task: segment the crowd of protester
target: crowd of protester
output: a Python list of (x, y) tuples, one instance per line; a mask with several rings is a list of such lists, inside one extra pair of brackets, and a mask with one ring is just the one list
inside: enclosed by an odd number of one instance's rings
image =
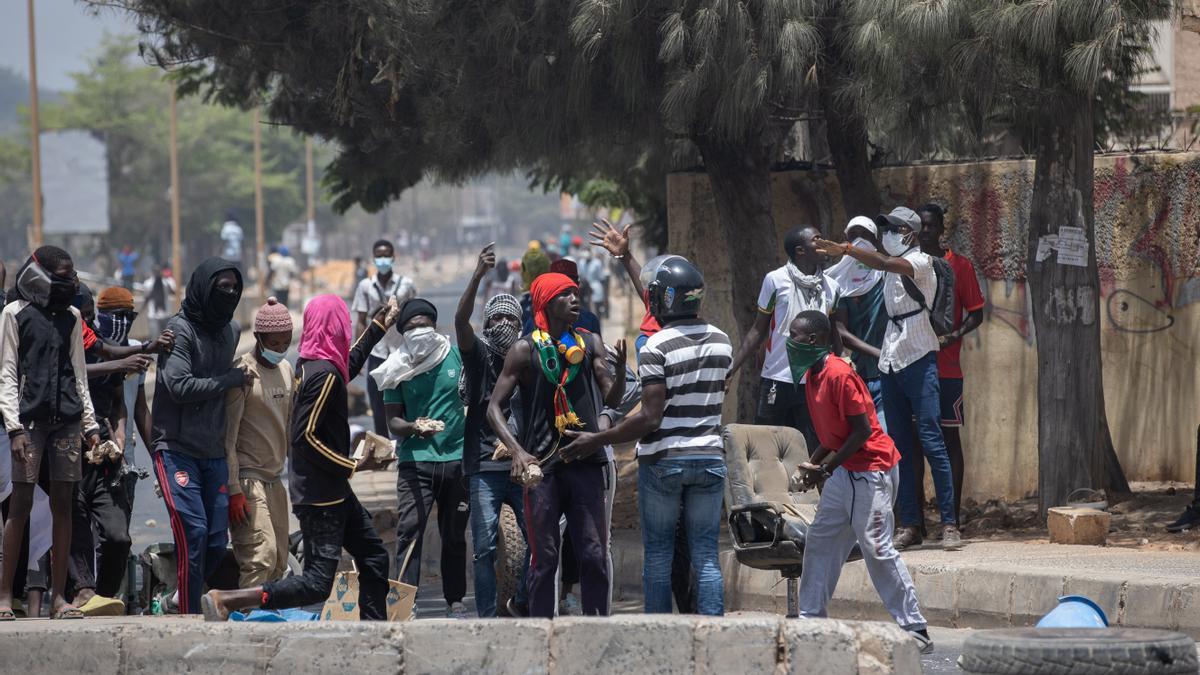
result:
[[(823, 488), (808, 536), (800, 594), (802, 616), (823, 616), (847, 554), (857, 541), (886, 607), (927, 648), (930, 644), (911, 579), (897, 551), (924, 541), (924, 464), (932, 471), (943, 548), (961, 549), (963, 374), (958, 352), (964, 336), (979, 326), (983, 301), (971, 262), (947, 249), (943, 210), (932, 204), (849, 221), (843, 242), (826, 241), (814, 227), (796, 227), (784, 237), (785, 264), (766, 275), (758, 299), (758, 317), (739, 346), (702, 317), (705, 285), (701, 270), (679, 255), (662, 255), (641, 266), (629, 251), (629, 229), (596, 224), (587, 243), (565, 232), (561, 243), (534, 242), (512, 266), (485, 247), (453, 315), (453, 340), (443, 333), (437, 310), (395, 266), (395, 247), (383, 239), (371, 247), (375, 273), (358, 278), (349, 306), (336, 295), (317, 295), (303, 306), (297, 360), (288, 361), (296, 329), (287, 299), (293, 273), (286, 250), (276, 251), (277, 287), (253, 318), (254, 348), (238, 356), (241, 328), (234, 319), (245, 286), (238, 261), (212, 257), (191, 272), (178, 314), (167, 316), (163, 291), (152, 297), (156, 334), (143, 343), (130, 339), (135, 297), (123, 286), (92, 290), (80, 283), (68, 252), (43, 245), (21, 266), (0, 314), (0, 413), (5, 421), (3, 558), (0, 562), (0, 620), (12, 620), (21, 590), (46, 586), (51, 617), (64, 618), (125, 613), (118, 592), (125, 574), (136, 469), (125, 453), (136, 431), (147, 445), (174, 539), (178, 584), (167, 609), (221, 620), (234, 610), (307, 606), (328, 598), (344, 548), (357, 562), (361, 618), (383, 619), (389, 578), (420, 586), (423, 535), (432, 518), (441, 542), (440, 577), (448, 617), (466, 617), (468, 527), (477, 614), (554, 617), (577, 583), (582, 614), (608, 615), (612, 593), (611, 518), (619, 492), (613, 446), (636, 441), (646, 612), (668, 612), (678, 610), (719, 616), (724, 610), (718, 539), (727, 472), (720, 417), (726, 392), (739, 370), (761, 360), (756, 424), (796, 427), (806, 439), (810, 457), (792, 476), (795, 489)], [(398, 506), (395, 555), (391, 556), (349, 483), (355, 472), (382, 468), (376, 456), (352, 449), (347, 384), (364, 371), (373, 433), (395, 443)], [(625, 339), (603, 341), (600, 322), (608, 314), (609, 265), (623, 267), (645, 307), (631, 364)], [(529, 550), (515, 595), (500, 607), (495, 566), (502, 509), (513, 510)], [(231, 543), (240, 590), (205, 590)], [(301, 524), (303, 572), (288, 574), (289, 509)], [(147, 402), (143, 383), (153, 364), (153, 401)], [(50, 517), (34, 508), (40, 496)]]

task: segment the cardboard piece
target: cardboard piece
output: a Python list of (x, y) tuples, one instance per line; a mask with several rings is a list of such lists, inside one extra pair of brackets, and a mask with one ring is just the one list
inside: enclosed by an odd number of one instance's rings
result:
[[(319, 620), (335, 620), (356, 621), (360, 620), (358, 602), (359, 589), (358, 572), (347, 571), (336, 574), (332, 592), (322, 608)], [(387, 620), (391, 622), (404, 622), (412, 619), (417, 588), (394, 580), (389, 580), (389, 590), (386, 602)]]

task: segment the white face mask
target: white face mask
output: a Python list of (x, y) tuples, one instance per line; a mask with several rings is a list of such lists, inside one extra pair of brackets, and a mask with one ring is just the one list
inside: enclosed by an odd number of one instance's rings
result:
[(409, 330), (403, 334), (404, 344), (409, 353), (419, 360), (438, 349), (441, 343), (440, 337), (436, 332), (434, 327), (425, 326)]
[(882, 244), (884, 249), (890, 256), (899, 257), (903, 255), (910, 247), (904, 244), (905, 235), (890, 231), (885, 233), (882, 239)]

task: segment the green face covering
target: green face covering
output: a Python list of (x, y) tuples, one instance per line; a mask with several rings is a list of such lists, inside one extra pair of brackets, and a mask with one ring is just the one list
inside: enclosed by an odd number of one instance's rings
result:
[(803, 379), (804, 375), (812, 365), (829, 352), (828, 346), (798, 342), (790, 338), (785, 341), (793, 382), (798, 384)]

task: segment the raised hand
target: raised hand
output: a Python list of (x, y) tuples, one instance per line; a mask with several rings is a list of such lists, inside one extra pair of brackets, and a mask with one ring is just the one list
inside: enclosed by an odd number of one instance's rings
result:
[(603, 219), (598, 223), (591, 224), (593, 229), (589, 232), (590, 244), (607, 250), (612, 256), (619, 257), (628, 255), (630, 246), (629, 235), (631, 225), (627, 225), (621, 230), (616, 229), (609, 221)]
[(479, 255), (475, 272), (475, 275), (480, 278), (489, 271), (493, 269), (496, 265), (495, 242), (492, 242), (485, 246)]

